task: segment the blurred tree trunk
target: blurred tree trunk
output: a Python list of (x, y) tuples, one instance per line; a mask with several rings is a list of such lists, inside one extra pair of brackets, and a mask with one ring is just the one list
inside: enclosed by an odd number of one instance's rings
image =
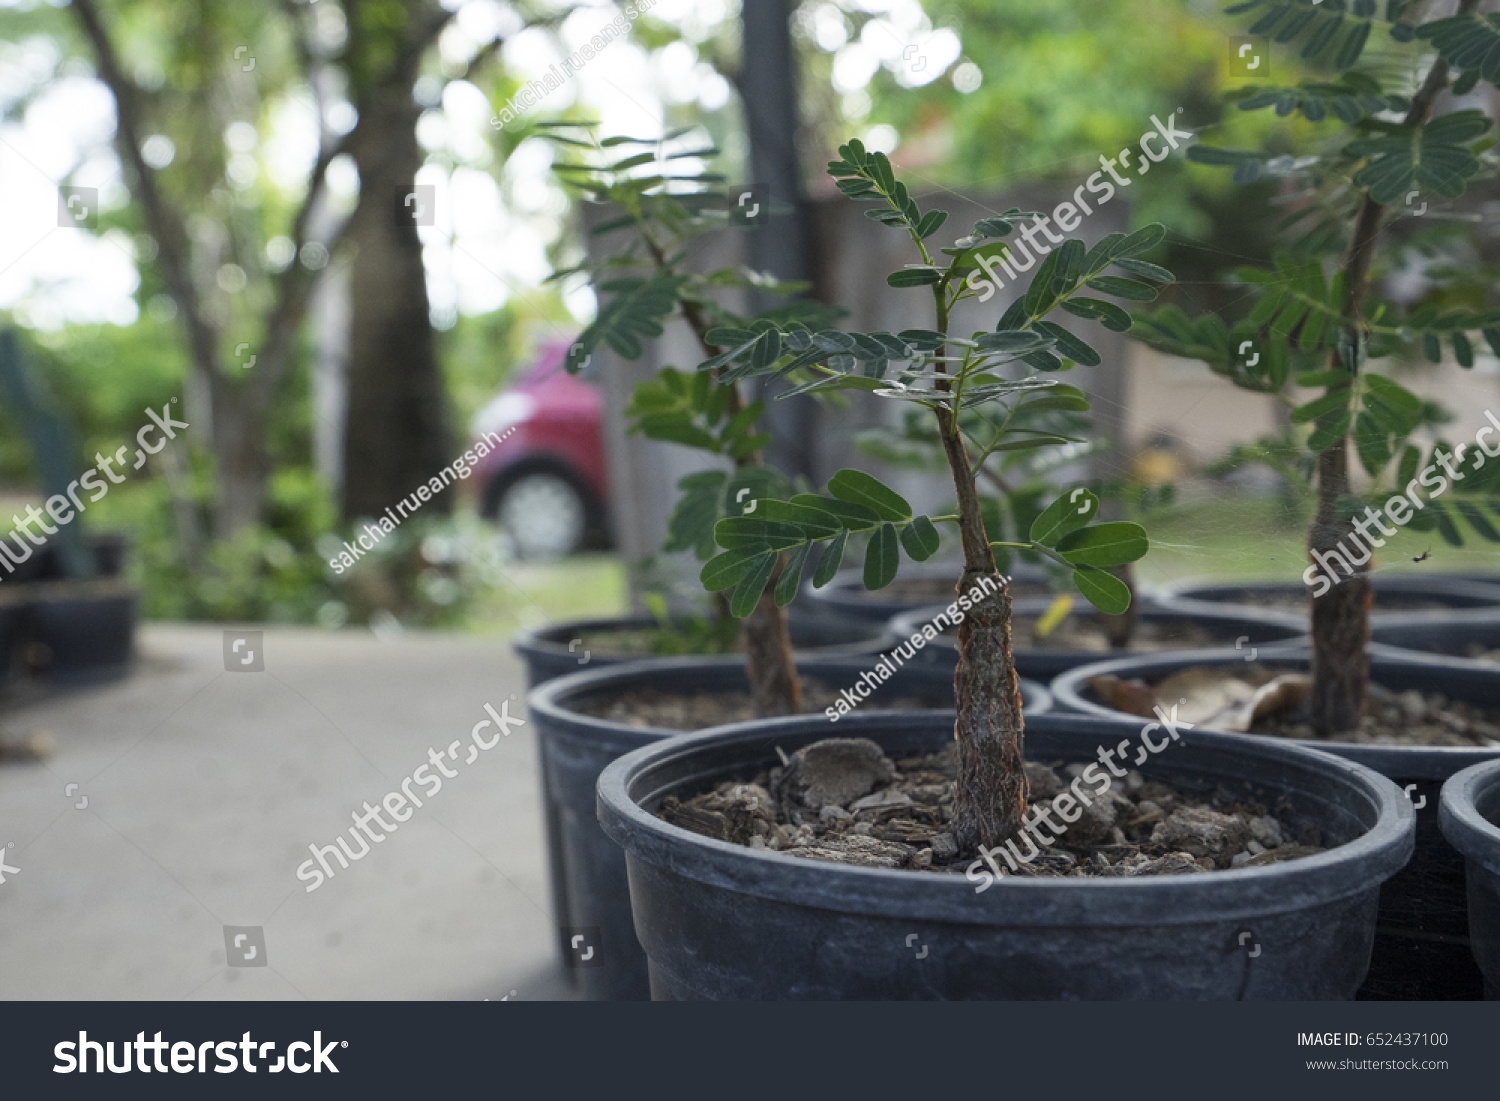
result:
[[(347, 519), (378, 515), (412, 492), (451, 460), (444, 387), (432, 330), (417, 222), (431, 219), (434, 196), (426, 190), (404, 204), (423, 159), (414, 131), (421, 109), (414, 101), (410, 81), (384, 83), (365, 100), (359, 138), (350, 149), (360, 174), (360, 201), (345, 238), (356, 248), (351, 271), (352, 313), (347, 372), (348, 402), (345, 419), (342, 512)], [(452, 494), (439, 495), (428, 507), (446, 514), (451, 511)]]
[[(766, 188), (765, 200), (788, 210), (748, 229), (747, 263), (752, 269), (771, 273), (782, 281), (808, 281), (816, 276), (811, 217), (803, 186), (799, 152), (800, 123), (796, 56), (792, 46), (789, 22), (794, 4), (787, 0), (759, 0), (742, 5), (742, 54), (747, 60), (735, 77), (745, 115), (750, 150), (751, 184)], [(768, 406), (762, 422), (774, 437), (765, 450), (768, 463), (788, 474), (804, 476), (821, 484), (818, 419), (822, 409), (815, 401), (770, 401), (776, 393), (792, 388), (790, 382), (767, 382), (757, 387)], [(750, 308), (753, 313), (779, 304), (777, 297), (751, 292)]]
[[(300, 332), (327, 256), (337, 249), (349, 223), (329, 218), (325, 202), (327, 167), (344, 152), (354, 155), (365, 183), (358, 215), (364, 226), (358, 295), (355, 331), (369, 338), (354, 349), (355, 365), (374, 380), (361, 390), (369, 409), (351, 417), (367, 441), (349, 472), (354, 479), (412, 467), (411, 484), (430, 476), (447, 461), (439, 383), (417, 240), (412, 224), (395, 233), (395, 181), (409, 185), (421, 159), (414, 132), (417, 113), (411, 94), (423, 54), (454, 16), (433, 0), (347, 0), (343, 5), (349, 29), (347, 49), (324, 61), (310, 8), (289, 1), (281, 5), (301, 77), (308, 79), (320, 117), (324, 107), (316, 72), (327, 64), (344, 66), (359, 122), (341, 138), (323, 132), (303, 196), (288, 231), (297, 260), (274, 274), (261, 272), (257, 248), (223, 254), (205, 252), (188, 227), (224, 174), (218, 115), (207, 140), (193, 128), (222, 96), (250, 95), (264, 68), (193, 61), (178, 77), (196, 109), (189, 119), (173, 115), (126, 76), (117, 44), (96, 0), (75, 0), (69, 5), (94, 53), (97, 72), (116, 100), (116, 145), (144, 223), (159, 250), (156, 262), (179, 312), (196, 381), (208, 398), (208, 424), (193, 430), (214, 456), (217, 480), (212, 533), (222, 539), (264, 520), (271, 467), (268, 426), (300, 360)], [(263, 277), (265, 305), (257, 319), (260, 338), (236, 345), (228, 330), (212, 274), (226, 258)], [(226, 56), (242, 36), (232, 6), (186, 3), (174, 13), (203, 58)], [(203, 174), (196, 187), (170, 189), (142, 155), (143, 141), (152, 132), (173, 133), (181, 164), (196, 163)], [(411, 487), (399, 479), (400, 490), (367, 511), (380, 512)], [(488, 57), (502, 42), (498, 37), (479, 52)]]
[[(214, 402), (212, 444), (216, 462), (218, 495), (213, 517), (214, 534), (218, 538), (227, 538), (244, 528), (258, 523), (265, 505), (268, 475), (268, 458), (266, 444), (267, 425), (265, 416), (247, 402), (236, 403), (226, 392), (230, 387), (221, 388), (221, 399)], [(249, 396), (240, 386), (237, 395), (242, 399)]]

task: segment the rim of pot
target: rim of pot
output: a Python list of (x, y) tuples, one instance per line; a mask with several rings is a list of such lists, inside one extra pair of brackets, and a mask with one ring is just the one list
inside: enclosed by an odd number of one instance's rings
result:
[(1444, 784), (1439, 804), (1440, 826), (1444, 835), (1465, 857), (1482, 865), (1492, 873), (1500, 873), (1500, 829), (1481, 812), (1481, 804), (1500, 811), (1500, 759), (1472, 765), (1455, 774)]
[[(598, 816), (602, 829), (631, 856), (720, 888), (808, 907), (968, 924), (1098, 925), (1193, 924), (1287, 912), (1298, 891), (1328, 902), (1369, 890), (1407, 864), (1414, 847), (1415, 811), (1400, 789), (1373, 770), (1345, 759), (1296, 745), (1219, 732), (1183, 731), (1178, 749), (1195, 746), (1225, 759), (1223, 777), (1232, 778), (1233, 758), (1273, 758), (1326, 782), (1337, 778), (1359, 792), (1373, 813), (1374, 824), (1353, 840), (1317, 855), (1262, 867), (1136, 878), (1037, 878), (1004, 876), (980, 893), (964, 875), (862, 867), (807, 859), (712, 839), (669, 824), (642, 808), (641, 802), (657, 802), (664, 787), (681, 786), (659, 778), (673, 761), (712, 746), (774, 746), (777, 734), (807, 722), (806, 716), (731, 724), (646, 745), (612, 762), (601, 774), (597, 787)], [(1057, 712), (1035, 717), (1034, 727), (1116, 736), (1139, 724)], [(888, 713), (848, 716), (841, 720), (839, 737), (886, 729), (913, 716)], [(916, 714), (928, 722), (952, 722), (952, 712)]]
[[(652, 615), (638, 614), (559, 621), (523, 629), (512, 637), (512, 650), (519, 654), (573, 655), (567, 646), (574, 636), (584, 631), (642, 630), (660, 626), (660, 622)], [(828, 650), (850, 645), (888, 644), (892, 640), (889, 630), (878, 622), (844, 617), (839, 619), (839, 625), (852, 631), (867, 630), (869, 635), (849, 643), (829, 645)], [(796, 652), (816, 655), (822, 646)], [(702, 655), (703, 658), (722, 656), (736, 657), (731, 655)], [(648, 655), (638, 660), (652, 660)]]
[[(1399, 621), (1411, 617), (1419, 622), (1451, 616), (1500, 611), (1500, 581), (1486, 582), (1462, 576), (1448, 576), (1437, 574), (1377, 574), (1369, 578), (1377, 593), (1383, 589), (1393, 595), (1431, 593), (1445, 594), (1474, 601), (1474, 606), (1459, 605), (1433, 609), (1376, 608), (1371, 614), (1379, 618), (1382, 623)], [(1161, 588), (1159, 599), (1167, 605), (1194, 609), (1201, 605), (1222, 607), (1233, 602), (1193, 591), (1238, 590), (1252, 593), (1257, 590), (1307, 590), (1298, 579), (1274, 579), (1228, 580), (1221, 578), (1184, 578)], [(1289, 616), (1302, 622), (1305, 631), (1309, 613), (1239, 605), (1259, 617), (1283, 618)]]
[[(675, 674), (708, 669), (714, 672), (744, 670), (744, 655), (722, 655), (697, 657), (689, 655), (624, 662), (568, 674), (551, 680), (531, 690), (527, 696), (528, 712), (542, 716), (558, 727), (578, 723), (582, 714), (569, 704), (580, 695), (606, 692), (621, 682), (636, 682), (647, 676), (670, 677)], [(583, 717), (591, 728), (612, 735), (629, 737), (634, 744), (643, 736), (673, 737), (685, 732), (665, 727), (641, 726), (590, 715)], [(813, 667), (857, 675), (868, 670), (879, 654), (862, 657), (799, 657), (795, 663), (800, 672)], [(1055, 708), (1055, 700), (1048, 687), (1037, 681), (1018, 677), (1031, 700), (1026, 713), (1039, 717)], [(913, 665), (919, 675), (940, 676), (941, 668)], [(945, 708), (934, 711), (902, 711), (902, 715), (953, 713)], [(790, 718), (819, 717), (820, 711)]]

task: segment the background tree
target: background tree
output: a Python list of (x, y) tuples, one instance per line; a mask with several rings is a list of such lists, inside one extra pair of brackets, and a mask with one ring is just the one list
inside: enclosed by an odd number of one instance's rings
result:
[[(693, 237), (730, 223), (730, 198), (716, 188), (723, 176), (672, 165), (717, 156), (716, 148), (679, 144), (686, 132), (671, 133), (656, 141), (617, 135), (592, 144), (576, 135), (589, 133), (586, 124), (560, 122), (542, 125), (552, 140), (575, 157), (553, 168), (591, 201), (609, 205), (619, 215), (594, 227), (597, 235), (628, 229), (622, 249), (556, 275), (558, 279), (586, 270), (603, 298), (597, 319), (581, 333), (566, 359), (569, 370), (577, 370), (603, 345), (631, 361), (642, 356), (644, 339), (663, 335), (665, 321), (678, 316), (690, 327), (705, 357), (719, 351), (714, 332), (750, 323), (720, 300), (727, 293), (751, 291), (778, 299), (806, 288), (742, 268), (696, 273), (686, 265), (686, 247)], [(784, 473), (765, 463), (762, 451), (772, 438), (760, 428), (766, 403), (746, 401), (732, 372), (687, 374), (668, 367), (634, 391), (628, 413), (634, 429), (651, 439), (692, 447), (732, 467), (691, 474), (678, 485), (682, 495), (669, 523), (668, 551), (695, 550), (701, 559), (711, 555), (713, 524), (722, 517), (741, 515), (746, 496), (785, 492), (791, 484)], [(765, 578), (750, 597), (738, 592), (731, 602), (733, 614), (745, 619), (741, 635), (755, 712), (761, 716), (797, 713), (801, 708), (801, 691), (784, 613), (801, 575), (800, 559), (785, 566), (774, 556), (765, 560)], [(794, 299), (755, 315), (762, 324), (830, 317), (830, 310), (806, 299)], [(761, 592), (771, 580), (774, 591)]]
[[(351, 313), (341, 510), (346, 519), (376, 515), (413, 491), (451, 460), (446, 398), (432, 326), (418, 224), (430, 224), (436, 198), (416, 194), (413, 183), (425, 159), (415, 132), (422, 109), (412, 93), (424, 47), (449, 17), (433, 0), (344, 0), (350, 29), (348, 47), (342, 60), (352, 100), (360, 105), (360, 124), (347, 145), (361, 180), (359, 204), (349, 221), (347, 240), (354, 257), (351, 272)], [(428, 506), (443, 514), (452, 511), (452, 495), (441, 495)]]
[[(440, 402), (433, 393), (436, 373), (426, 309), (410, 314), (412, 299), (426, 299), (419, 272), (396, 246), (394, 190), (378, 190), (411, 169), (414, 114), (405, 108), (421, 57), (454, 14), (424, 3), (355, 3), (347, 35), (328, 35), (326, 28), (348, 9), (329, 9), (322, 16), (289, 0), (276, 8), (180, 3), (171, 9), (181, 31), (167, 82), (159, 93), (144, 89), (128, 74), (116, 36), (136, 12), (129, 4), (110, 5), (108, 18), (99, 0), (79, 0), (72, 8), (117, 106), (117, 145), (146, 229), (157, 243), (159, 269), (185, 331), (195, 383), (205, 397), (210, 417), (207, 435), (215, 466), (214, 535), (225, 538), (263, 520), (271, 465), (267, 444), (273, 411), (297, 365), (301, 328), (320, 274), (350, 226), (328, 204), (328, 168), (341, 154), (350, 153), (375, 177), (360, 204), (372, 265), (386, 262), (384, 274), (402, 289), (395, 295), (384, 285), (364, 288), (386, 305), (398, 298), (405, 331), (394, 352), (366, 347), (369, 332), (383, 332), (378, 324), (356, 326), (365, 365), (359, 369), (361, 431), (379, 433), (402, 465), (428, 459), (443, 449)], [(230, 122), (262, 123), (269, 106), (262, 89), (268, 76), (281, 87), (305, 85), (318, 112), (318, 147), (299, 201), (287, 214), (256, 203), (247, 211), (225, 186), (229, 158), (223, 135)], [(346, 75), (355, 122), (341, 134), (324, 125), (332, 104), (325, 95), (331, 70)], [(375, 395), (392, 379), (405, 377), (425, 401), (408, 404), (387, 433), (378, 419), (392, 404)], [(173, 168), (154, 168), (145, 154), (146, 139), (164, 134), (179, 151)], [(266, 245), (284, 237), (279, 261), (268, 261)], [(384, 240), (375, 235), (382, 215), (391, 234)], [(393, 368), (390, 355), (410, 356)], [(372, 468), (378, 477), (387, 467), (378, 460)]]

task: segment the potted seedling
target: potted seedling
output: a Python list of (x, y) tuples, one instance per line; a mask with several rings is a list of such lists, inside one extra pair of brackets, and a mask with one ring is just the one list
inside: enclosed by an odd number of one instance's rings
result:
[[(828, 313), (826, 307), (796, 295), (806, 288), (735, 267), (698, 273), (687, 260), (694, 241), (730, 223), (716, 174), (678, 168), (685, 162), (718, 155), (713, 147), (683, 147), (684, 131), (657, 139), (595, 138), (590, 123), (540, 123), (539, 131), (570, 159), (555, 166), (566, 185), (594, 207), (612, 213), (589, 230), (604, 246), (579, 265), (553, 274), (554, 281), (586, 274), (600, 297), (599, 315), (570, 348), (564, 366), (576, 373), (602, 348), (634, 362), (674, 319), (686, 324), (699, 344), (714, 325), (745, 323), (721, 301), (745, 289), (786, 298), (784, 304), (764, 316), (812, 320)], [(791, 713), (801, 708), (792, 647), (830, 657), (869, 652), (888, 642), (882, 629), (829, 618), (789, 625), (781, 606), (768, 596), (742, 623), (734, 620), (720, 601), (704, 616), (671, 615), (655, 601), (650, 614), (550, 625), (519, 637), (516, 647), (528, 661), (533, 684), (578, 668), (578, 655), (587, 650), (591, 666), (680, 653), (725, 654), (744, 651), (756, 715)], [(662, 552), (712, 554), (712, 524), (720, 517), (739, 514), (749, 495), (787, 487), (787, 477), (763, 460), (762, 403), (747, 401), (737, 385), (667, 367), (636, 387), (625, 412), (633, 434), (686, 447), (709, 456), (715, 467), (682, 478)]]
[[(620, 754), (652, 740), (737, 719), (824, 711), (870, 665), (869, 657), (893, 643), (882, 623), (850, 623), (827, 613), (789, 625), (785, 611), (802, 571), (773, 562), (754, 600), (716, 601), (714, 616), (683, 621), (663, 615), (556, 625), (519, 639), (517, 648), (534, 662), (562, 661), (582, 670), (542, 685), (529, 697), (529, 709), (539, 740), (555, 908), (561, 929), (597, 928), (597, 957), (580, 974), (588, 994), (604, 998), (646, 997), (646, 965), (633, 936), (622, 855), (600, 832), (594, 816), (594, 788), (600, 768)], [(607, 205), (615, 215), (593, 228), (597, 235), (620, 234), (626, 239), (619, 249), (555, 277), (588, 272), (600, 296), (599, 315), (570, 348), (566, 366), (577, 371), (604, 346), (627, 360), (638, 359), (672, 319), (685, 322), (706, 358), (719, 352), (709, 333), (751, 325), (822, 325), (833, 311), (797, 297), (752, 318), (733, 312), (722, 300), (747, 287), (782, 297), (803, 289), (734, 267), (701, 273), (689, 265), (688, 247), (700, 235), (728, 224), (727, 206), (712, 174), (672, 170), (683, 159), (713, 156), (714, 149), (680, 148), (681, 133), (650, 141), (619, 137), (594, 142), (582, 124), (555, 124), (542, 129), (570, 158), (556, 169), (590, 201)], [(755, 509), (754, 501), (795, 491), (790, 479), (763, 461), (762, 402), (746, 400), (732, 371), (684, 371), (668, 366), (635, 387), (625, 414), (634, 433), (701, 452), (712, 466), (682, 479), (664, 550), (713, 555), (715, 522)], [(883, 703), (911, 708), (949, 705), (953, 687), (943, 671), (918, 666), (904, 672), (880, 694)], [(704, 644), (699, 656), (639, 660), (655, 653), (688, 652), (695, 641)], [(1027, 687), (1038, 710), (1050, 702), (1043, 688)], [(559, 941), (565, 959), (572, 959), (570, 933)], [(813, 646), (794, 651), (793, 640)]]
[[(1132, 319), (1108, 298), (1149, 301), (1171, 274), (1141, 257), (1164, 237), (1159, 225), (1097, 241), (1062, 240), (1038, 263), (1022, 246), (1045, 221), (1017, 210), (981, 221), (948, 249), (929, 246), (947, 215), (920, 207), (885, 156), (851, 140), (828, 167), (839, 188), (879, 223), (910, 237), (914, 261), (886, 281), (932, 296), (932, 329), (852, 333), (765, 321), (710, 330), (707, 342), (725, 348), (699, 366), (730, 380), (773, 373), (794, 380), (794, 393), (858, 388), (913, 405), (934, 419), (958, 502), (952, 514), (923, 515), (875, 476), (851, 468), (834, 475), (823, 492), (759, 499), (752, 515), (717, 521), (718, 554), (702, 570), (706, 589), (729, 592), (732, 612), (748, 615), (781, 569), (781, 587), (812, 563), (815, 586), (857, 552), (867, 587), (888, 586), (906, 557), (923, 562), (939, 548), (938, 525), (957, 530), (964, 560), (954, 571), (956, 602), (945, 614), (960, 621), (953, 711), (912, 716), (837, 708), (832, 715), (751, 721), (644, 747), (611, 764), (599, 778), (599, 822), (626, 851), (636, 923), (658, 997), (737, 998), (1348, 997), (1365, 972), (1378, 886), (1408, 855), (1412, 812), (1395, 788), (1369, 770), (1300, 749), (1181, 729), (1170, 712), (1148, 726), (1047, 714), (1024, 723), (1011, 642), (1012, 601), (994, 550), (1038, 553), (1066, 569), (1081, 596), (1108, 613), (1126, 611), (1130, 589), (1110, 571), (1147, 553), (1146, 532), (1132, 521), (1097, 522), (1098, 497), (1082, 486), (1063, 490), (1017, 539), (997, 539), (987, 530), (975, 479), (989, 453), (1045, 448), (1059, 440), (1015, 415), (1031, 403), (1082, 411), (1088, 400), (1061, 373), (1102, 363), (1088, 342), (1053, 319), (1059, 311), (1124, 332)], [(986, 258), (1032, 272), (1029, 284), (988, 331), (957, 335), (949, 322)], [(1132, 803), (1098, 767), (1105, 748), (1131, 757), (1118, 782), (1151, 804)], [(932, 623), (895, 652), (903, 658), (937, 636)], [(974, 408), (991, 414), (972, 434), (963, 414)], [(1272, 846), (1250, 840), (1250, 814)]]
[[(1404, 629), (1440, 630), (1454, 644), (1464, 638), (1465, 620), (1483, 622), (1493, 613), (1442, 611), (1456, 605), (1493, 606), (1496, 593), (1480, 584), (1385, 574), (1393, 555), (1380, 549), (1403, 528), (1431, 534), (1438, 548), (1474, 537), (1499, 542), (1500, 464), (1493, 413), (1469, 412), (1458, 422), (1412, 392), (1395, 377), (1403, 361), (1420, 357), (1471, 369), (1478, 340), (1500, 352), (1500, 312), (1474, 308), (1496, 290), (1491, 273), (1429, 261), (1455, 240), (1454, 225), (1422, 220), (1428, 205), (1458, 199), (1484, 170), (1490, 119), (1451, 100), (1500, 77), (1491, 49), (1500, 35), (1469, 0), (1451, 17), (1416, 23), (1417, 4), (1312, 5), (1251, 2), (1236, 7), (1257, 17), (1251, 34), (1270, 34), (1333, 68), (1333, 75), (1291, 87), (1245, 89), (1238, 107), (1300, 115), (1328, 137), (1313, 155), (1295, 157), (1199, 146), (1188, 153), (1198, 163), (1231, 167), (1239, 184), (1273, 176), (1302, 189), (1271, 267), (1239, 270), (1244, 307), (1238, 316), (1189, 318), (1172, 306), (1156, 312), (1139, 333), (1160, 350), (1200, 360), (1242, 389), (1290, 405), (1291, 431), (1245, 452), (1309, 472), (1317, 486), (1305, 573), (1278, 589), (1230, 585), (1169, 606), (1202, 608), (1209, 596), (1289, 600), (1283, 618), (1310, 607), (1311, 654), (1268, 665), (1243, 652), (1123, 660), (1072, 671), (1055, 685), (1071, 704), (1149, 713), (1156, 700), (1188, 698), (1183, 712), (1198, 723), (1308, 741), (1376, 768), (1405, 787), (1420, 808), (1417, 858), (1382, 896), (1382, 936), (1368, 994), (1391, 997), (1478, 996), (1479, 983), (1463, 945), (1464, 903), (1460, 861), (1437, 833), (1438, 787), (1453, 772), (1500, 749), (1500, 670), (1471, 663), (1370, 654), (1371, 606), (1400, 610), (1417, 602), (1439, 606), (1384, 622), (1382, 638), (1399, 642)], [(1379, 26), (1414, 52), (1409, 66), (1356, 69), (1367, 38)], [(1426, 251), (1422, 297), (1404, 304), (1382, 295), (1383, 277)], [(1408, 574), (1440, 552), (1413, 554)]]

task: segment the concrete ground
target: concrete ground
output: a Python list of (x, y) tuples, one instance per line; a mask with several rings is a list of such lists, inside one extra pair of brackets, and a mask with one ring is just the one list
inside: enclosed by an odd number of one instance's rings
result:
[[(505, 642), (453, 635), (412, 633), (384, 641), (369, 633), (267, 628), (261, 643), (264, 672), (228, 672), (220, 626), (147, 626), (140, 634), (138, 667), (128, 678), (105, 686), (43, 694), (14, 692), (0, 707), (0, 731), (9, 742), (46, 730), (56, 746), (45, 762), (0, 765), (0, 944), (0, 999), (535, 999), (567, 996), (553, 949), (534, 739), (523, 725), (466, 763), (472, 729), (490, 705), (524, 715), (525, 672)], [(312, 844), (331, 846), (366, 801), (375, 806), (429, 757), (461, 741), (444, 785), (346, 871), (330, 856), (334, 876), (310, 893), (296, 875)], [(225, 926), (250, 927), (235, 956), (254, 954), (265, 966), (228, 966)]]

